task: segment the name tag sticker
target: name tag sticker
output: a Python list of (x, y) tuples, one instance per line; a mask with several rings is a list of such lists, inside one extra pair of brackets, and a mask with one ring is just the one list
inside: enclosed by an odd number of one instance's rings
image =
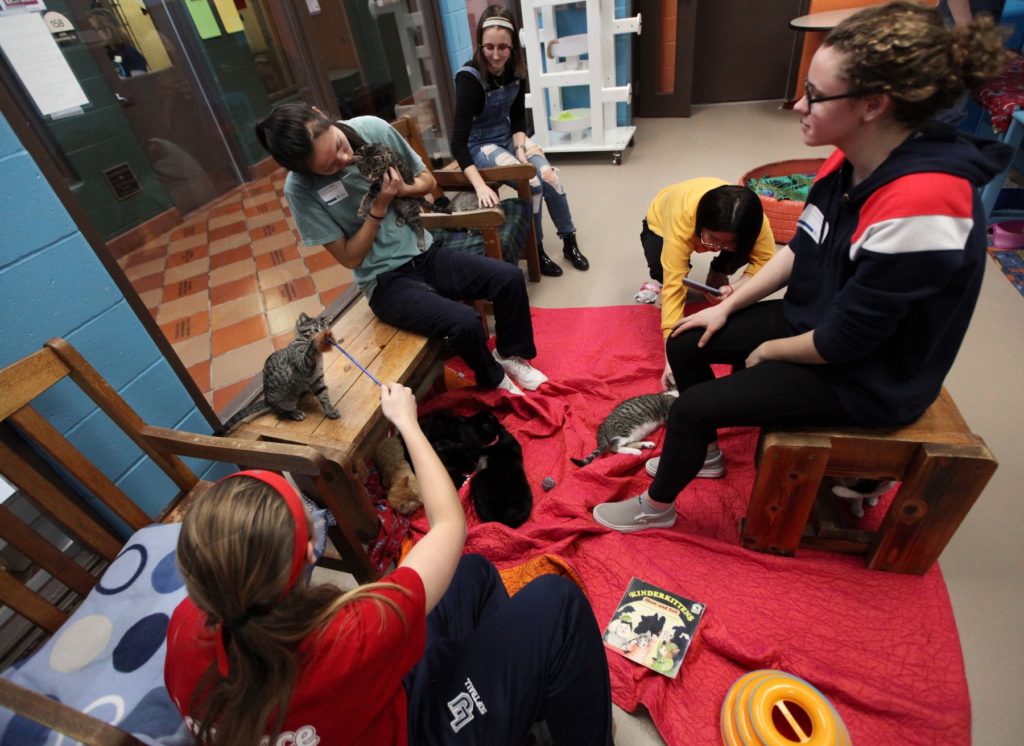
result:
[(347, 197), (347, 191), (341, 181), (337, 181), (319, 189), (318, 193), (321, 199), (328, 205), (334, 204)]

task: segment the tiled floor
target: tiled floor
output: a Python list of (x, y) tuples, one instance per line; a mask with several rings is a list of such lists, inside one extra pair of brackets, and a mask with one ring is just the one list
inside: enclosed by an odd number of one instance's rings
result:
[(208, 401), (218, 413), (258, 375), (268, 354), (288, 344), (298, 313), (318, 314), (352, 284), (352, 274), (320, 247), (303, 247), (283, 196), (284, 172), (279, 172), (235, 190), (199, 212), (193, 213), (179, 226), (120, 259), (120, 265)]

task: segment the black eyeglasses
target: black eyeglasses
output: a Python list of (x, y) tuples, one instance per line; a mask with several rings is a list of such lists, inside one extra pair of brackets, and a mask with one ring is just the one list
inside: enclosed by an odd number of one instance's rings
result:
[(815, 103), (825, 102), (835, 100), (859, 97), (883, 92), (876, 89), (870, 89), (856, 90), (841, 94), (820, 96), (812, 96), (811, 84), (805, 80), (804, 88), (805, 96), (808, 105), (808, 109)]

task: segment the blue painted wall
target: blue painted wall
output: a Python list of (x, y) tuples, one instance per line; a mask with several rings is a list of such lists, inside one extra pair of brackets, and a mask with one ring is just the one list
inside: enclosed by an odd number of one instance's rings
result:
[[(209, 434), (210, 428), (166, 360), (146, 332), (118, 288), (4, 118), (0, 117), (0, 234), (4, 237), (0, 247), (0, 368), (37, 350), (50, 337), (63, 337), (70, 341), (148, 423)], [(64, 380), (35, 401), (42, 414), (149, 514), (154, 517), (177, 493), (177, 487), (73, 384)], [(232, 468), (189, 459), (190, 466), (206, 479), (230, 472)]]
[(439, 0), (439, 5), (442, 21), (443, 30), (448, 51), (449, 75), (453, 79), (455, 73), (462, 65), (466, 61), (472, 57), (474, 42), (469, 28), (468, 13), (464, 0)]

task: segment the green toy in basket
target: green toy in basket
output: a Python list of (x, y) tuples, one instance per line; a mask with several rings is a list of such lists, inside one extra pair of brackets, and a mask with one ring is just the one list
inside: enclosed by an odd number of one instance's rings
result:
[(723, 703), (721, 714), (722, 741), (725, 746), (792, 746), (799, 743), (808, 746), (852, 746), (851, 738), (843, 720), (828, 700), (811, 684), (793, 675), (778, 670), (759, 670), (748, 673), (736, 681), (729, 690)]
[(804, 199), (780, 199), (774, 196), (761, 193), (755, 185), (758, 180), (762, 180), (801, 174), (817, 174), (825, 159), (794, 159), (767, 164), (753, 169), (741, 177), (740, 184), (748, 187), (757, 192), (777, 244), (788, 244), (795, 234), (797, 221), (803, 209)]

